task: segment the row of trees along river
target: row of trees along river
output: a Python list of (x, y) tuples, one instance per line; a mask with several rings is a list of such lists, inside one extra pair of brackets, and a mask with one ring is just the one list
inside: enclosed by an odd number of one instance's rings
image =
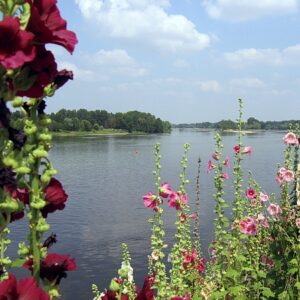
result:
[[(244, 129), (249, 130), (288, 130), (291, 124), (300, 124), (300, 120), (277, 121), (260, 121), (253, 117), (250, 117), (244, 125)], [(182, 124), (173, 125), (174, 128), (196, 128), (211, 129), (228, 130), (233, 129), (237, 129), (237, 123), (231, 120), (222, 120), (215, 123), (209, 122)]]
[[(167, 121), (163, 121), (160, 119), (149, 113), (134, 111), (123, 113), (111, 113), (104, 110), (99, 110), (89, 111), (85, 109), (73, 110), (62, 109), (57, 112), (49, 114), (52, 120), (50, 130), (54, 132), (65, 131), (98, 131), (106, 129), (114, 129), (126, 131), (130, 133), (134, 132), (157, 133), (165, 133), (171, 131), (171, 124)], [(13, 119), (16, 127), (22, 126), (18, 123), (20, 112), (15, 112), (13, 115)]]

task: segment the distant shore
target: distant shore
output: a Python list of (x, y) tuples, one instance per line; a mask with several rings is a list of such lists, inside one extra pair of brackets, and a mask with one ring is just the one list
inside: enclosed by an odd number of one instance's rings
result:
[(112, 136), (112, 135), (116, 136), (120, 136), (132, 134), (144, 134), (142, 133), (130, 133), (126, 131), (122, 130), (106, 129), (102, 129), (104, 130), (94, 131), (68, 131), (52, 132), (52, 135), (55, 137), (76, 137), (95, 136)]

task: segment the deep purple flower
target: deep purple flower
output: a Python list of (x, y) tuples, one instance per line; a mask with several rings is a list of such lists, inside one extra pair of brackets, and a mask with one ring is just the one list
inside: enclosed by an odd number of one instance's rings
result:
[(56, 89), (58, 89), (64, 85), (68, 80), (73, 80), (73, 72), (65, 69), (59, 71), (56, 75), (53, 82), (56, 87)]
[(11, 115), (10, 110), (7, 108), (6, 103), (4, 100), (0, 99), (0, 129), (3, 128), (8, 128), (9, 126)]
[(14, 189), (16, 186), (16, 181), (15, 176), (16, 174), (10, 167), (0, 168), (0, 188), (2, 188), (6, 187), (10, 189)]
[(26, 143), (27, 137), (23, 131), (22, 130), (18, 130), (11, 127), (8, 127), (9, 139), (13, 142), (14, 148), (14, 149), (21, 150), (25, 143)]

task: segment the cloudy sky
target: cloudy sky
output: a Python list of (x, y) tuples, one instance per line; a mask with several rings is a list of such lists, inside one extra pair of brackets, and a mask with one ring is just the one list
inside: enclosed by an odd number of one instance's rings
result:
[(254, 116), (261, 120), (300, 119), (300, 0), (107, 0), (57, 0), (62, 16), (68, 20), (69, 27), (78, 34), (79, 43), (72, 57), (60, 47), (51, 47), (56, 55), (60, 68), (73, 69), (76, 79), (57, 92), (56, 96), (48, 102), (49, 111), (56, 111), (64, 107), (70, 109), (103, 109), (113, 112), (125, 112), (131, 110), (150, 112), (163, 119), (174, 123), (212, 121), (229, 118), (234, 119), (237, 113), (237, 98), (242, 97), (245, 102), (245, 117)]

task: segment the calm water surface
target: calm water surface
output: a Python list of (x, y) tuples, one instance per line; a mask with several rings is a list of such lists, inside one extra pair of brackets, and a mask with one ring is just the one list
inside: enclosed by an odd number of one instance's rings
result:
[[(50, 251), (62, 254), (71, 254), (77, 260), (77, 271), (69, 272), (68, 279), (63, 280), (61, 285), (62, 299), (72, 300), (81, 299), (92, 299), (91, 284), (96, 282), (101, 289), (108, 287), (111, 278), (115, 276), (121, 262), (121, 242), (127, 242), (131, 253), (136, 281), (140, 285), (147, 271), (147, 258), (149, 247), (150, 227), (146, 220), (151, 216), (151, 212), (143, 207), (142, 196), (149, 191), (154, 191), (152, 171), (154, 167), (153, 160), (153, 149), (156, 142), (161, 143), (162, 165), (162, 180), (171, 183), (174, 188), (178, 188), (180, 181), (178, 176), (181, 171), (180, 163), (184, 143), (191, 143), (191, 149), (188, 156), (189, 166), (187, 176), (191, 182), (187, 188), (192, 208), (194, 199), (197, 167), (197, 161), (200, 155), (203, 162), (201, 174), (201, 236), (203, 247), (207, 247), (213, 237), (212, 226), (214, 201), (212, 197), (212, 176), (206, 173), (207, 161), (214, 149), (213, 132), (201, 132), (190, 130), (175, 130), (169, 135), (123, 136), (60, 138), (55, 140), (50, 159), (59, 172), (57, 177), (61, 180), (69, 196), (66, 209), (50, 216), (51, 231), (57, 233), (58, 242)], [(246, 135), (244, 139), (245, 145), (250, 145), (253, 149), (253, 154), (245, 159), (245, 167), (252, 170), (255, 178), (262, 184), (264, 190), (269, 193), (277, 189), (273, 176), (276, 172), (276, 163), (282, 161), (282, 133), (271, 132)], [(10, 252), (12, 256), (20, 236), (24, 236), (26, 224), (23, 220), (13, 224), (12, 237), (13, 241)], [(165, 218), (166, 240), (168, 244), (172, 243), (174, 212), (168, 209)], [(235, 144), (236, 134), (223, 135), (225, 148), (224, 153), (232, 158), (232, 148)], [(231, 201), (232, 197), (229, 191), (226, 197)]]

